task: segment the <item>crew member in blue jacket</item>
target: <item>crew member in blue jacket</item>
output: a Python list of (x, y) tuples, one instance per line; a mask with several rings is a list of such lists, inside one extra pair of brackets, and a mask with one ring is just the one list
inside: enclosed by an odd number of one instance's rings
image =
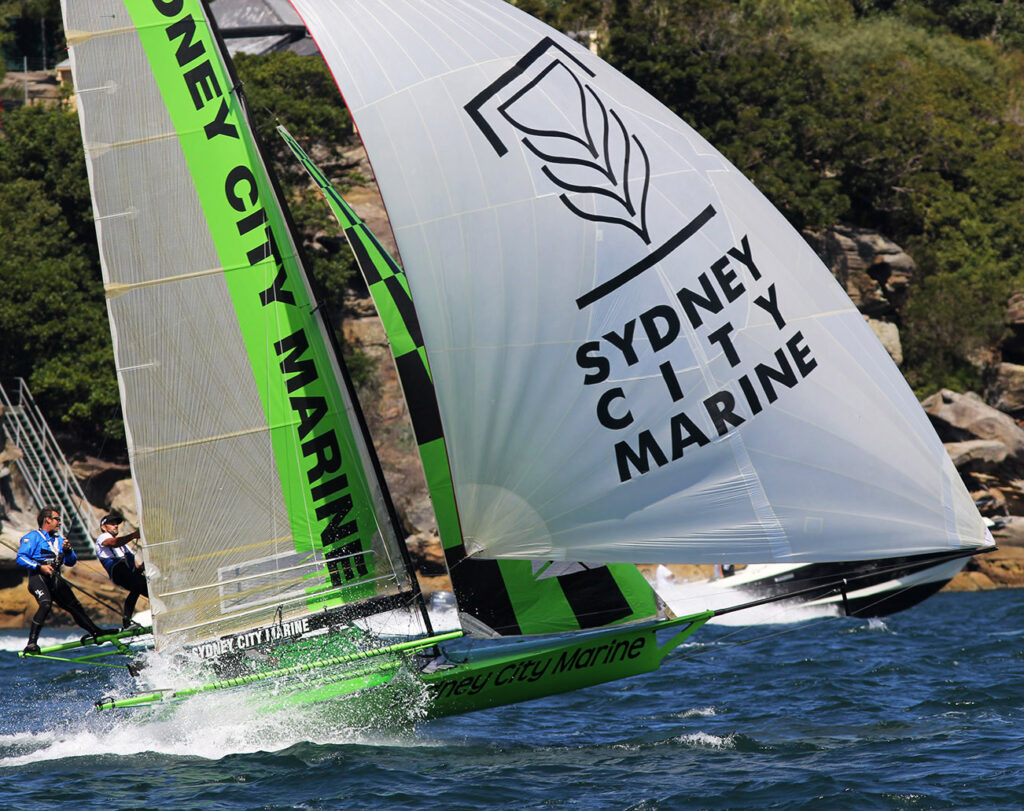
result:
[(28, 587), (40, 607), (32, 619), (29, 640), (23, 652), (35, 654), (40, 652), (37, 640), (54, 602), (69, 612), (79, 626), (88, 632), (84, 641), (110, 632), (98, 627), (86, 613), (69, 586), (60, 576), (62, 566), (74, 566), (77, 562), (77, 557), (69, 541), (58, 534), (61, 522), (59, 509), (45, 506), (37, 515), (38, 529), (26, 534), (21, 540), (16, 560), (17, 564), (29, 572)]

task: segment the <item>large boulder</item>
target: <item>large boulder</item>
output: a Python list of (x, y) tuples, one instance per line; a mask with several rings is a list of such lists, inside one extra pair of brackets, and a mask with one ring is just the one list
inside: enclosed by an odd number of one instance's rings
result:
[(110, 489), (104, 501), (110, 510), (120, 512), (129, 526), (121, 528), (123, 533), (139, 526), (139, 518), (137, 510), (137, 502), (134, 481), (130, 479), (121, 479)]
[(875, 319), (865, 316), (865, 320), (890, 356), (897, 365), (902, 365), (903, 358), (901, 341), (898, 327), (893, 323)]
[(110, 461), (87, 455), (83, 455), (74, 459), (70, 465), (73, 474), (79, 482), (88, 501), (93, 504), (103, 504), (108, 493), (119, 480), (124, 480), (131, 476), (130, 468), (127, 463)]
[(1004, 362), (996, 366), (994, 378), (986, 391), (986, 401), (992, 406), (1001, 411), (1017, 416), (1024, 415), (1024, 365)]
[(943, 389), (924, 400), (922, 404), (938, 434), (944, 443), (963, 442), (978, 439), (999, 441), (1007, 448), (1007, 459), (1024, 468), (1024, 430), (1008, 415), (988, 405), (975, 393), (960, 394), (948, 389)]
[(997, 470), (1000, 465), (1006, 461), (1008, 454), (1008, 450), (1005, 444), (998, 440), (985, 440), (980, 439), (950, 443), (946, 443), (945, 447), (955, 466), (960, 472), (988, 472)]
[(805, 232), (805, 237), (845, 290), (860, 311), (875, 318), (890, 318), (899, 312), (906, 300), (908, 288), (916, 273), (916, 266), (913, 260), (900, 246), (876, 232), (860, 228), (839, 226), (819, 232)]

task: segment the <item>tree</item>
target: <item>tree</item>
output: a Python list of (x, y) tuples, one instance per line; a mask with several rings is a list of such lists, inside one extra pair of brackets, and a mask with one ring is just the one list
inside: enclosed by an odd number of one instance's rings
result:
[(703, 0), (679, 4), (665, 0), (615, 0), (609, 21), (607, 43), (602, 55), (694, 127), (755, 183), (797, 228), (817, 228), (833, 224), (844, 215), (849, 204), (835, 177), (835, 134), (828, 119), (836, 104), (833, 85), (809, 48), (790, 34), (783, 18), (745, 10), (746, 6)]
[(360, 147), (349, 113), (342, 103), (334, 81), (320, 56), (301, 56), (287, 51), (257, 56), (238, 53), (234, 59), (235, 67), (242, 81), (256, 130), (271, 154), (275, 171), (282, 184), (305, 247), (312, 275), (324, 296), (340, 303), (356, 270), (354, 259), (343, 241), (317, 238), (321, 233), (338, 234), (339, 226), (317, 191), (311, 190), (308, 176), (276, 132), (278, 124), (283, 124), (308, 153), (315, 157), (319, 166), (340, 189), (366, 182), (350, 155)]
[(987, 39), (1007, 48), (1018, 49), (1024, 46), (1024, 4), (1019, 2), (995, 0), (907, 0), (898, 6), (900, 16), (910, 22), (933, 30), (953, 33), (966, 39)]
[(47, 198), (57, 204), (73, 239), (96, 254), (90, 194), (77, 115), (72, 111), (46, 105), (35, 105), (18, 109), (7, 116), (0, 145), (0, 185), (18, 178), (38, 181), (46, 191)]
[(878, 229), (904, 245), (917, 261), (919, 274), (901, 318), (907, 375), (922, 394), (942, 385), (961, 389), (980, 383), (979, 356), (996, 345), (1003, 335), (1002, 305), (1021, 284), (1020, 245), (1024, 243), (1024, 132), (1006, 113), (1014, 92), (1007, 63), (990, 42), (968, 42), (940, 30), (929, 31), (896, 19), (866, 19), (853, 26), (824, 28), (808, 34), (806, 39), (821, 56), (845, 100), (835, 118), (840, 155), (839, 178), (851, 202), (849, 217), (859, 225)]
[[(44, 63), (50, 69), (57, 63), (63, 42), (60, 0), (0, 0), (0, 46), (4, 52), (19, 57), (28, 57), (31, 69), (41, 69)], [(0, 79), (5, 68), (0, 58)]]
[[(103, 296), (90, 245), (75, 237), (50, 189), (40, 180), (19, 178), (0, 184), (0, 229), (5, 235), (5, 248), (0, 254), (0, 276), (4, 281), (4, 294), (0, 301), (0, 346), (4, 346), (3, 376), (25, 377), (35, 396), (55, 426), (82, 436), (116, 438), (122, 435), (119, 399)], [(18, 111), (8, 118), (7, 129), (19, 127)]]
[(303, 56), (285, 51), (263, 55), (237, 54), (233, 57), (234, 66), (241, 80), (257, 134), (269, 149), (280, 177), (288, 183), (304, 183), (306, 175), (275, 130), (278, 125), (284, 125), (307, 151), (316, 149), (318, 162), (325, 171), (351, 170), (352, 164), (345, 154), (358, 144), (350, 115), (341, 100), (338, 89), (320, 56)]

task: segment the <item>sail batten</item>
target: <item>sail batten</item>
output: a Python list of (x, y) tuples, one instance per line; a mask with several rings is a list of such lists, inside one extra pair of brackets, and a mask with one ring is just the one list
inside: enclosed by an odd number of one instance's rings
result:
[(226, 272), (225, 268), (213, 268), (205, 270), (199, 270), (184, 274), (130, 283), (114, 284), (104, 284), (105, 295), (109, 298), (114, 298), (137, 289), (192, 280), (208, 276), (222, 275)]

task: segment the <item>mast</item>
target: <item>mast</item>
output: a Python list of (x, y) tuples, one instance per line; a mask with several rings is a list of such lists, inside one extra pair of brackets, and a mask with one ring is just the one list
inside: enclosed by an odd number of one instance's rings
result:
[[(433, 634), (428, 611), (407, 546), (404, 542), (405, 532), (392, 497), (350, 373), (339, 345), (328, 309), (321, 300), (322, 291), (314, 278), (304, 270), (309, 261), (303, 256), (303, 243), (293, 219), (265, 144), (255, 128), (250, 126), (251, 135), (260, 154), (277, 199), (280, 203), (285, 222), (296, 250), (301, 257), (300, 270), (315, 295), (311, 310), (318, 316), (322, 334), (330, 349), (338, 371), (338, 376), (347, 390), (352, 415), (360, 433), (385, 506), (387, 519), (396, 538), (400, 540), (399, 549), (409, 578), (412, 593), (428, 635)], [(246, 119), (251, 120), (242, 85), (213, 15), (209, 8), (209, 0), (202, 0), (206, 15), (218, 44), (222, 58), (233, 83), (232, 90), (244, 112)], [(292, 35), (297, 26), (290, 26)], [(236, 28), (235, 36), (243, 36), (239, 34)]]

